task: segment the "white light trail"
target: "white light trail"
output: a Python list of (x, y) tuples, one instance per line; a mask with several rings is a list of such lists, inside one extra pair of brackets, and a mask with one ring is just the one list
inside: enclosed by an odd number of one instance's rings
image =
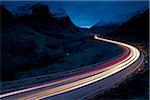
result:
[[(127, 44), (115, 41), (102, 38), (101, 38), (96, 35), (93, 37), (97, 40), (103, 41), (119, 45), (130, 49), (130, 55), (125, 59), (121, 61), (116, 64), (110, 66), (109, 70), (99, 73), (97, 70), (98, 74), (88, 77), (80, 79), (82, 78), (80, 77), (76, 77), (78, 79), (79, 80), (71, 82), (75, 77), (74, 77), (64, 80), (60, 80), (59, 82), (49, 83), (42, 85), (25, 89), (12, 92), (0, 95), (0, 98), (9, 96), (13, 98), (13, 94), (14, 95), (20, 94), (14, 99), (25, 100), (29, 100), (42, 99), (47, 97), (54, 96), (58, 94), (64, 93), (72, 90), (77, 89), (84, 86), (91, 84), (97, 81), (99, 81), (104, 78), (109, 77), (109, 76), (114, 74), (126, 68), (132, 64), (140, 57), (140, 53), (138, 49), (134, 47)], [(43, 90), (36, 92), (36, 90), (36, 89), (49, 87), (54, 84), (57, 84), (63, 81), (67, 81), (66, 83), (59, 86), (53, 87), (54, 88), (49, 88), (45, 90)], [(22, 92), (27, 92), (30, 94), (28, 95), (23, 95), (24, 93)], [(82, 76), (86, 76), (90, 73), (87, 73)], [(31, 95), (30, 92), (32, 90), (34, 90), (35, 92), (31, 92)]]

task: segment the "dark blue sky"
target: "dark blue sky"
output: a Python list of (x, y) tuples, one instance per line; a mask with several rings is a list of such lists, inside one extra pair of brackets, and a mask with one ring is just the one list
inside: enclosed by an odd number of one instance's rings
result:
[[(47, 1), (42, 2), (48, 4), (51, 10), (53, 10), (61, 8), (65, 9), (66, 12), (70, 17), (75, 25), (83, 27), (89, 27), (100, 21), (103, 23), (106, 23), (114, 21), (120, 20), (120, 17), (123, 17), (127, 15), (129, 16), (130, 15), (135, 14), (136, 11), (141, 10), (147, 7), (149, 7), (148, 3), (150, 2), (148, 1), (53, 1), (49, 2)], [(10, 2), (5, 2), (6, 7), (13, 11), (16, 7), (21, 5), (28, 4), (36, 3), (38, 2), (20, 1), (8, 1)]]

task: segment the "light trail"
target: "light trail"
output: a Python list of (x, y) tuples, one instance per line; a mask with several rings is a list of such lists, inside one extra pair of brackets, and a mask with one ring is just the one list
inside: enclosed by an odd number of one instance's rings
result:
[(140, 57), (140, 53), (138, 49), (134, 47), (127, 44), (115, 41), (102, 38), (101, 38), (96, 35), (95, 34), (94, 39), (102, 41), (111, 43), (122, 46), (125, 48), (127, 48), (130, 50), (130, 54), (124, 59), (117, 63), (113, 64), (106, 68), (97, 70), (90, 73), (86, 73), (72, 77), (61, 80), (55, 82), (49, 83), (42, 85), (25, 89), (12, 92), (0, 95), (0, 98), (3, 98), (19, 100), (29, 100), (42, 99), (47, 97), (56, 96), (56, 95), (71, 91), (93, 83), (99, 81), (112, 75), (128, 67), (133, 63)]

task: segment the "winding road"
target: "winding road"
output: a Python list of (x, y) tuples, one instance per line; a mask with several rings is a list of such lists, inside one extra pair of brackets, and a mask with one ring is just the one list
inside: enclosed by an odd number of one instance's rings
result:
[(98, 37), (97, 35), (94, 35), (94, 39), (101, 41), (112, 43), (120, 46), (124, 48), (125, 49), (125, 53), (110, 61), (105, 63), (96, 65), (77, 71), (66, 74), (63, 76), (69, 76), (64, 78), (51, 82), (37, 86), (14, 91), (12, 92), (1, 94), (0, 97), (3, 100), (31, 100), (46, 99), (59, 100), (74, 99), (78, 99), (86, 97), (98, 91), (101, 91), (107, 89), (111, 87), (115, 84), (123, 80), (129, 75), (131, 74), (137, 69), (141, 66), (144, 59), (144, 55), (136, 48), (130, 45), (123, 43)]

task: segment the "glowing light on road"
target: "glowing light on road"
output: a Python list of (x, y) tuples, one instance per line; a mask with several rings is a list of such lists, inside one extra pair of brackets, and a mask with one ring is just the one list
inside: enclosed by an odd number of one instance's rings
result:
[[(126, 68), (132, 64), (140, 57), (140, 53), (138, 49), (134, 47), (127, 44), (115, 41), (102, 38), (101, 38), (96, 35), (94, 35), (94, 39), (98, 40), (115, 44), (122, 46), (126, 48), (130, 49), (130, 53), (129, 56), (117, 63), (112, 65), (110, 65), (109, 70), (108, 70), (101, 72), (98, 70), (95, 72), (93, 72), (97, 74), (90, 76), (88, 75), (92, 73), (86, 73), (81, 76), (75, 77), (74, 77), (67, 79), (61, 80), (57, 82), (49, 83), (42, 85), (26, 89), (16, 91), (0, 95), (1, 99), (3, 97), (9, 98), (9, 95), (11, 99), (18, 99), (29, 100), (41, 99), (63, 93), (76, 89), (80, 88), (80, 87), (88, 85), (107, 77), (120, 71)], [(29, 95), (24, 95), (24, 93), (25, 92)], [(43, 89), (39, 90), (41, 89), (39, 88), (45, 88)], [(52, 85), (56, 85), (55, 87)], [(90, 77), (87, 77), (88, 76)], [(17, 95), (19, 96), (16, 96)]]

